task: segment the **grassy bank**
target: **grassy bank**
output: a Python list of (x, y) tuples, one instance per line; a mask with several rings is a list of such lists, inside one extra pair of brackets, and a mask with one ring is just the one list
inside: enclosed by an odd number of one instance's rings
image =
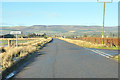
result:
[(89, 48), (101, 49), (105, 49), (116, 50), (120, 50), (120, 48), (118, 47), (109, 47), (105, 45), (99, 44), (93, 44), (93, 43), (80, 40), (76, 40), (64, 38), (57, 38), (65, 41), (66, 41), (70, 43), (75, 44), (82, 47)]
[(12, 65), (17, 61), (28, 55), (30, 55), (37, 50), (43, 47), (43, 45), (51, 41), (52, 39), (53, 38), (48, 38), (46, 39), (42, 38), (38, 38), (32, 41), (28, 41), (27, 43), (19, 43), (19, 46), (17, 47), (11, 46), (13, 47), (4, 47), (0, 48), (1, 53), (0, 56), (0, 65), (2, 66), (2, 70), (4, 70), (8, 68)]

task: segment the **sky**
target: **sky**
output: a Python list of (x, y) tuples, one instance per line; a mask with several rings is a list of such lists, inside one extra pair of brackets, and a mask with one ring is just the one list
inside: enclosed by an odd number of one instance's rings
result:
[[(0, 0), (3, 2), (96, 2), (98, 0)], [(120, 0), (113, 0), (113, 2), (119, 2)], [(100, 0), (103, 1), (112, 1), (110, 0)]]
[[(103, 20), (103, 3), (91, 2), (2, 2), (2, 20), (1, 22), (2, 26), (23, 26), (40, 25), (81, 25), (92, 26), (96, 25), (98, 26), (102, 26)], [(108, 27), (114, 26), (118, 26), (118, 2), (115, 2), (111, 3), (107, 3), (106, 5), (105, 26)]]

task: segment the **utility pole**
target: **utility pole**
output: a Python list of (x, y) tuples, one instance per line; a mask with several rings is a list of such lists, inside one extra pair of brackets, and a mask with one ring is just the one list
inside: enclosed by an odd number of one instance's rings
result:
[[(103, 12), (103, 21), (102, 34), (102, 38), (103, 38), (104, 38), (104, 30), (105, 18), (105, 4), (108, 3), (112, 3), (114, 1), (112, 0), (110, 2), (106, 1), (97, 0), (97, 2), (102, 3), (104, 3)], [(104, 44), (104, 43), (103, 39), (102, 39), (102, 44)]]

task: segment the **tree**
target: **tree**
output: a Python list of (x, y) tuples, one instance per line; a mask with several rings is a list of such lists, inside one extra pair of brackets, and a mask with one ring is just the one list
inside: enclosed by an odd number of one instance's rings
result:
[(83, 37), (87, 37), (86, 33), (85, 35), (84, 33)]
[(31, 34), (29, 32), (27, 36), (30, 38), (31, 36)]
[(48, 36), (44, 35), (44, 38), (47, 39), (47, 37)]

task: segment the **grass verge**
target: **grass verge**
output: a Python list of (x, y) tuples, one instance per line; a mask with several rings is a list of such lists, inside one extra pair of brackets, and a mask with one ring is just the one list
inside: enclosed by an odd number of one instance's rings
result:
[(0, 53), (1, 51), (0, 56), (0, 65), (2, 66), (2, 70), (4, 70), (11, 66), (12, 65), (19, 60), (28, 55), (30, 55), (37, 50), (43, 47), (44, 45), (45, 44), (51, 41), (53, 39), (51, 38), (46, 38), (48, 39), (40, 38), (32, 41), (30, 41), (26, 43), (19, 44), (19, 46), (17, 47), (11, 46), (13, 47), (4, 47), (0, 48)]
[(64, 38), (57, 38), (68, 42), (82, 47), (89, 48), (102, 49), (115, 50), (120, 50), (120, 47), (110, 47), (100, 44), (93, 44), (93, 43), (80, 40), (75, 40)]
[(120, 54), (115, 56), (112, 58), (118, 62), (120, 62)]

